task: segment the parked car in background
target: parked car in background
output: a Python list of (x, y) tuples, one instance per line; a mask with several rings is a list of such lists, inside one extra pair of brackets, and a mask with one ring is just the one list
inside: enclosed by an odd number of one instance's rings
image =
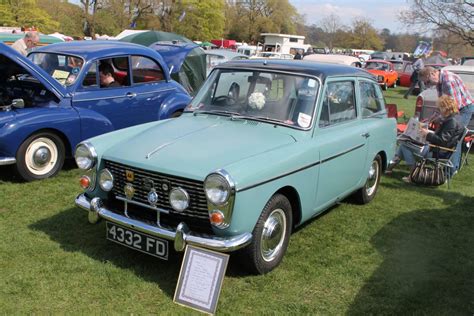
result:
[[(419, 94), (416, 100), (415, 111), (415, 115), (418, 116), (420, 121), (427, 120), (434, 117), (437, 113), (437, 109), (436, 102), (438, 98), (438, 93), (435, 86), (432, 86)], [(455, 65), (451, 66), (447, 66), (441, 69), (447, 70), (456, 74), (460, 76), (469, 92), (474, 96), (474, 66), (462, 65)], [(468, 126), (469, 129), (474, 129), (474, 116), (470, 122)]]
[(308, 61), (320, 62), (327, 63), (347, 65), (360, 68), (362, 67), (362, 63), (360, 59), (356, 57), (346, 55), (334, 54), (310, 54), (312, 55), (307, 55), (303, 57), (303, 60)]
[(75, 204), (88, 212), (89, 221), (94, 224), (100, 219), (106, 219), (106, 233), (109, 240), (166, 260), (171, 250), (183, 251), (188, 244), (223, 252), (239, 251), (242, 263), (253, 273), (267, 273), (279, 265), (285, 253), (293, 230), (351, 194), (362, 203), (369, 203), (376, 196), (381, 175), (394, 151), (396, 144), (396, 121), (387, 117), (382, 91), (372, 75), (355, 67), (299, 61), (267, 60), (230, 61), (216, 66), (183, 115), (176, 119), (146, 124), (99, 136), (83, 142), (76, 149), (75, 160), (86, 174), (80, 179), (85, 191), (76, 198)]
[(366, 62), (364, 69), (376, 76), (377, 80), (379, 84), (383, 90), (387, 90), (388, 87), (396, 87), (398, 78), (398, 75), (394, 68), (393, 64), (391, 62), (382, 60), (375, 60), (371, 59)]
[[(28, 60), (6, 45), (0, 43), (0, 165), (14, 164), (20, 176), (26, 180), (42, 179), (53, 176), (61, 169), (65, 158), (71, 156), (76, 145), (84, 139), (123, 128), (152, 121), (178, 116), (189, 102), (191, 98), (181, 85), (170, 79), (168, 68), (159, 54), (152, 50), (143, 46), (127, 43), (107, 41), (79, 41), (44, 46), (29, 54)], [(99, 68), (101, 63), (108, 63), (114, 70), (114, 78), (116, 82), (114, 87), (101, 87)]]
[(462, 57), (461, 60), (461, 65), (474, 66), (474, 56), (471, 56), (467, 57)]
[(204, 52), (206, 53), (207, 69), (207, 74), (209, 74), (212, 69), (216, 66), (222, 63), (234, 60), (240, 60), (247, 59), (250, 57), (249, 56), (224, 49), (215, 49)]
[[(399, 85), (405, 87), (410, 87), (411, 83), (411, 78), (413, 71), (413, 63), (411, 62), (407, 62), (404, 67), (403, 71), (399, 74)], [(428, 66), (432, 67), (436, 69), (440, 69), (446, 66), (446, 64), (427, 64), (423, 65), (426, 67)], [(415, 88), (415, 93), (419, 93), (417, 89), (419, 88)]]
[[(400, 85), (401, 85), (401, 76), (404, 72), (406, 69), (408, 64), (412, 64), (411, 62), (403, 60), (390, 60), (394, 67), (394, 69), (397, 73), (398, 77), (397, 84)], [(411, 74), (410, 75), (411, 77)]]
[[(7, 45), (12, 45), (16, 40), (24, 38), (25, 34), (23, 33), (14, 33), (16, 34), (8, 33), (4, 33), (0, 32), (0, 42), (1, 42)], [(36, 46), (43, 46), (51, 44), (56, 43), (64, 42), (64, 40), (54, 36), (39, 34), (39, 41)]]
[(250, 57), (252, 59), (294, 59), (294, 55), (292, 54), (288, 54), (276, 52), (260, 52), (255, 55)]

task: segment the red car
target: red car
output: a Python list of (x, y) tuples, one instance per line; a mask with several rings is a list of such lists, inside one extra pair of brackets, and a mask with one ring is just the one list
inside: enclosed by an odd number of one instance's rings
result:
[[(413, 63), (409, 62), (404, 66), (403, 72), (399, 73), (399, 85), (405, 87), (410, 87), (411, 83), (411, 77), (413, 70), (412, 64)], [(434, 68), (436, 69), (440, 69), (446, 66), (446, 64), (425, 64), (425, 67), (429, 66)]]
[(382, 60), (368, 60), (365, 65), (365, 69), (369, 72), (376, 76), (379, 84), (383, 90), (387, 90), (388, 87), (396, 87), (397, 83), (398, 75), (394, 68), (393, 64), (391, 62)]

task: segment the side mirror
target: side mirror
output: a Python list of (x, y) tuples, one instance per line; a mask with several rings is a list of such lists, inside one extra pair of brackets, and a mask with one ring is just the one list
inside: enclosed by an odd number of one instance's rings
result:
[(13, 99), (12, 102), (12, 106), (16, 108), (20, 109), (24, 108), (25, 104), (24, 106), (24, 100), (22, 99)]

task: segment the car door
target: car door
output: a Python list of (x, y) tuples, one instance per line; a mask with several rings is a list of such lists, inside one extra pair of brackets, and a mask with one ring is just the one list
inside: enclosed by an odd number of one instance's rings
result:
[(367, 164), (368, 140), (369, 134), (361, 122), (356, 105), (356, 81), (352, 78), (327, 79), (319, 112), (318, 126), (315, 132), (316, 140), (320, 146), (320, 170), (316, 202), (318, 207), (329, 204), (353, 191), (360, 182)]

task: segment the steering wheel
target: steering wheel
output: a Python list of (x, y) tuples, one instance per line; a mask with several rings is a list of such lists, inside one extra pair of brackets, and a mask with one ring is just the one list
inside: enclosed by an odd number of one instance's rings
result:
[(233, 97), (226, 95), (222, 95), (213, 99), (213, 103), (219, 103), (223, 101), (225, 101), (226, 104), (224, 105), (233, 105), (237, 102), (236, 101)]

